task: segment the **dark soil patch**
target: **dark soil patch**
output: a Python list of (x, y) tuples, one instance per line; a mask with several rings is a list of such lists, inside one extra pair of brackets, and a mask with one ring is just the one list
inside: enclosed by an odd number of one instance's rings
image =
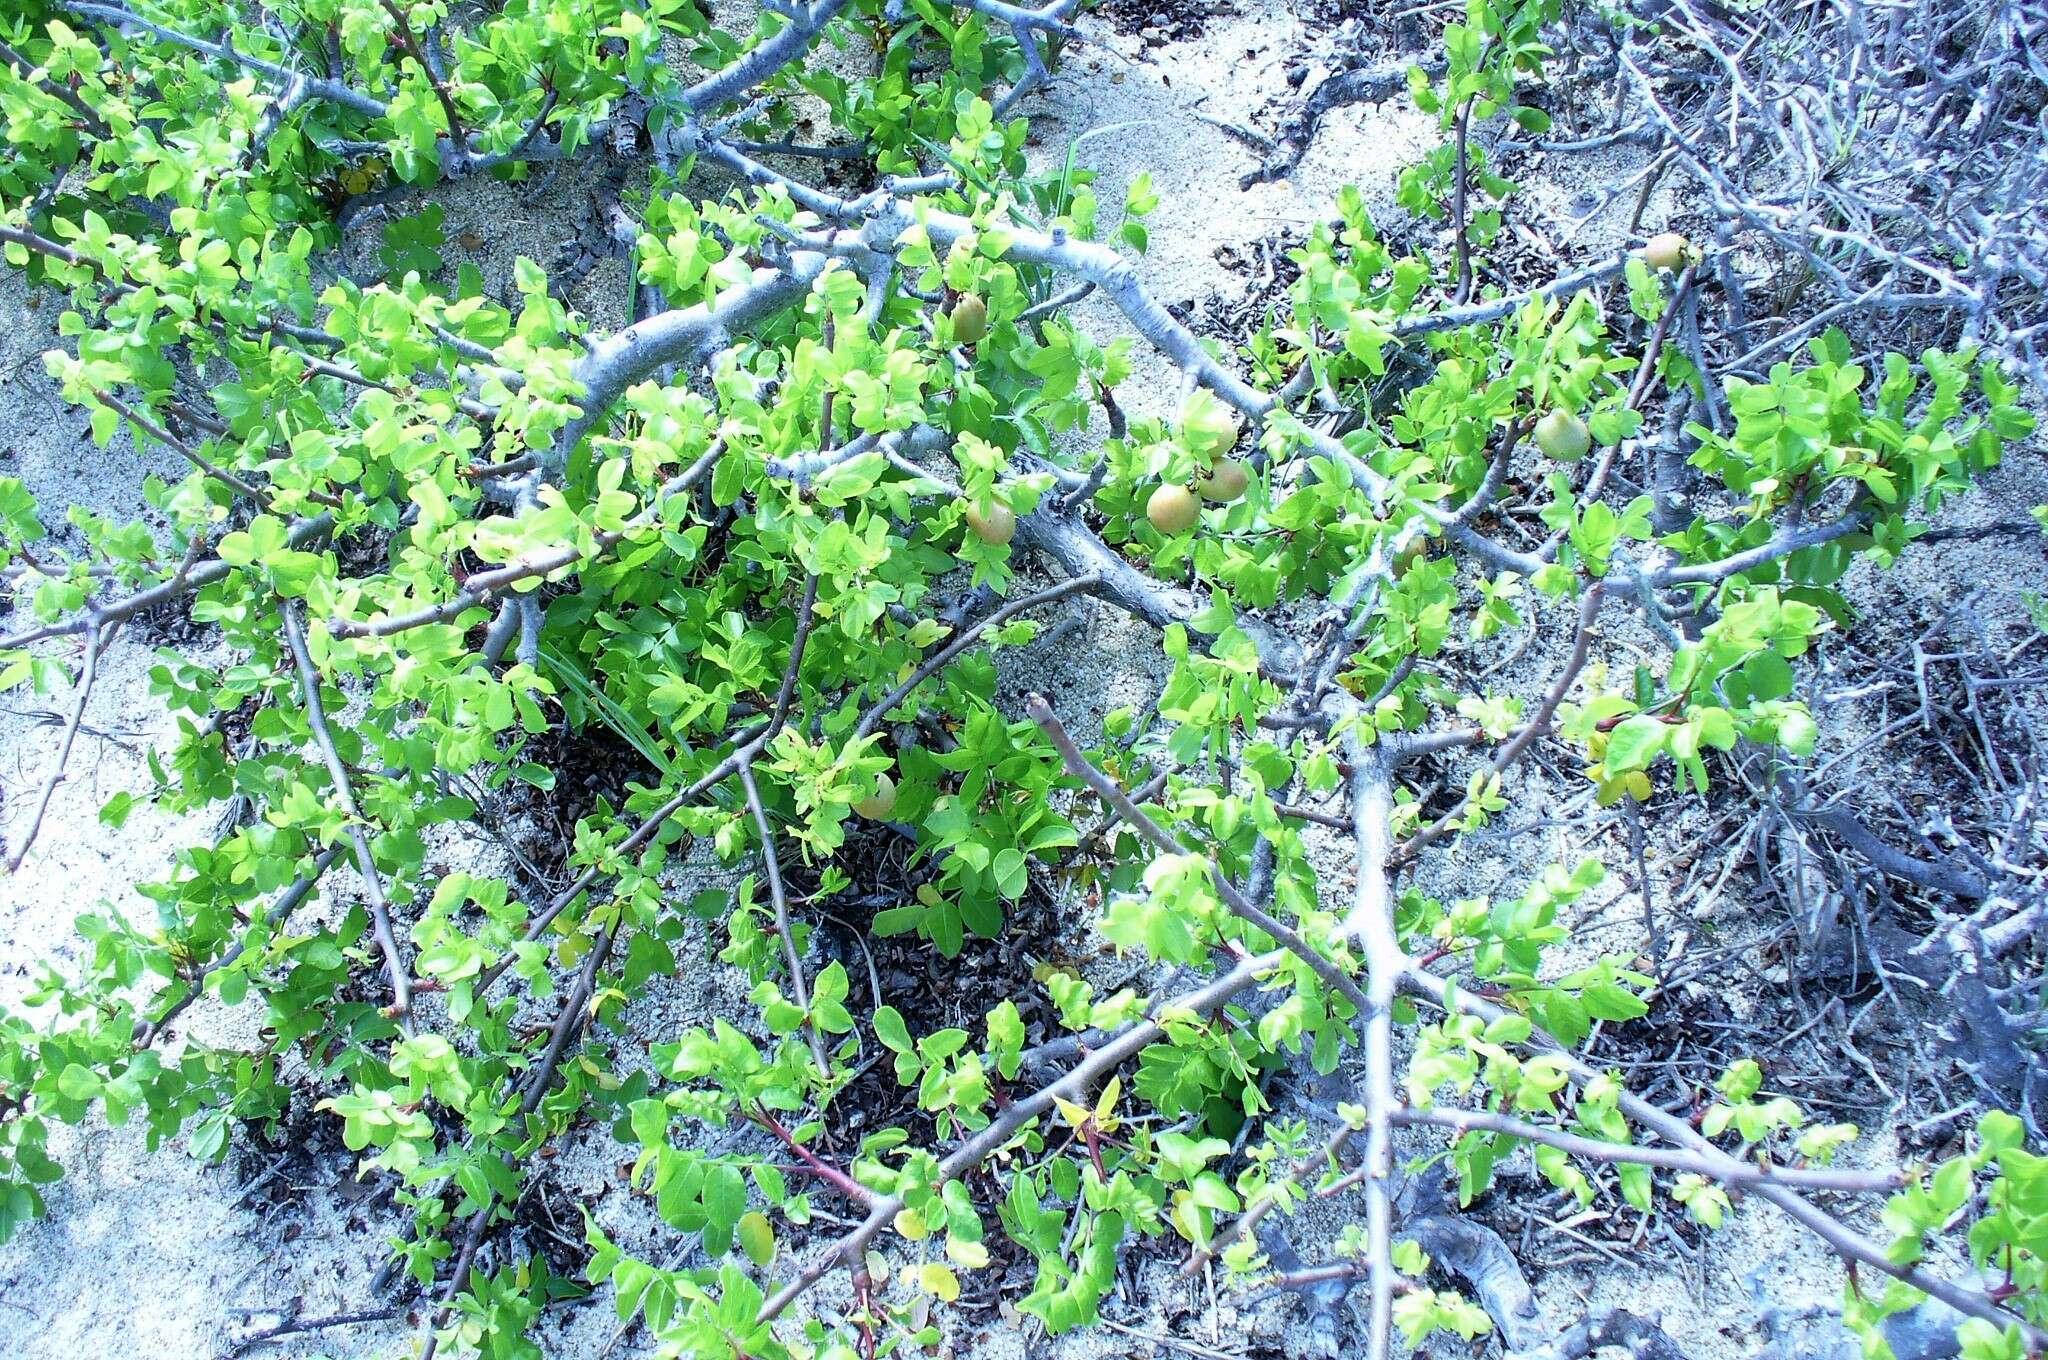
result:
[(1605, 1023), (1588, 1044), (1586, 1058), (1593, 1066), (1621, 1071), (1630, 1090), (1660, 1103), (1698, 1098), (1733, 1062), (1757, 1050), (1744, 1040), (1746, 1027), (1739, 1024), (1724, 995), (1702, 989), (1686, 989), (1677, 993), (1659, 993), (1652, 1002), (1649, 1013), (1632, 1021)]
[(605, 804), (616, 809), (624, 804), (632, 785), (649, 786), (659, 783), (659, 773), (625, 737), (596, 722), (577, 732), (558, 726), (529, 739), (521, 754), (522, 759), (554, 772), (554, 788), (544, 791), (518, 781), (508, 785), (497, 815), (523, 855), (550, 878), (561, 870), (573, 849), (576, 824)]
[(1184, 41), (1198, 37), (1205, 31), (1207, 20), (1214, 16), (1233, 12), (1236, 7), (1231, 0), (1106, 0), (1092, 11), (1111, 23), (1121, 32), (1142, 36), (1153, 46), (1169, 41)]
[[(1051, 893), (1035, 882), (1018, 902), (1009, 904), (1003, 929), (992, 939), (967, 933), (958, 956), (948, 958), (915, 932), (881, 937), (872, 928), (876, 913), (910, 900), (933, 871), (929, 862), (910, 863), (908, 841), (886, 828), (876, 827), (849, 840), (838, 865), (854, 877), (853, 889), (806, 912), (816, 922), (821, 953), (842, 963), (853, 983), (852, 1006), (863, 1031), (877, 1004), (887, 1004), (901, 1013), (913, 1038), (948, 1028), (965, 1029), (976, 1048), (985, 1041), (986, 1014), (1004, 999), (1014, 1000), (1032, 1037), (1042, 1026), (1031, 945), (1066, 933)], [(832, 1135), (857, 1138), (869, 1129), (900, 1123), (927, 1140), (934, 1134), (931, 1118), (916, 1107), (915, 1090), (898, 1085), (892, 1058), (886, 1053), (834, 1102)], [(808, 875), (790, 865), (791, 894), (802, 896)]]
[(345, 579), (366, 577), (388, 570), (390, 566), (390, 534), (373, 527), (367, 527), (341, 539), (332, 546), (340, 572)]
[(1213, 257), (1226, 273), (1241, 281), (1240, 289), (1211, 291), (1199, 305), (1189, 307), (1184, 321), (1200, 334), (1236, 345), (1286, 308), (1288, 291), (1300, 277), (1300, 269), (1288, 255), (1304, 243), (1305, 233), (1292, 227), (1243, 244), (1226, 244), (1216, 249)]
[(191, 616), (192, 595), (181, 594), (133, 614), (125, 627), (129, 637), (148, 646), (192, 647), (199, 644), (206, 632)]
[(247, 1140), (237, 1166), (247, 1208), (290, 1205), (303, 1187), (351, 1181), (356, 1158), (340, 1140), (340, 1121), (314, 1111), (311, 1102), (294, 1101), (287, 1107), (274, 1131), (262, 1120), (242, 1121)]
[(555, 1275), (568, 1280), (580, 1280), (594, 1252), (583, 1238), (582, 1213), (574, 1199), (547, 1181), (536, 1181), (514, 1206), (514, 1230), (533, 1254), (541, 1258)]

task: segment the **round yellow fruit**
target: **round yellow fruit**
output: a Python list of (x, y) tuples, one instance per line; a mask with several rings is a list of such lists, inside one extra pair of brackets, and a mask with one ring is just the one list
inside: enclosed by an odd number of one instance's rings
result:
[(1008, 544), (1013, 538), (1016, 528), (1016, 515), (1006, 504), (996, 500), (985, 517), (970, 506), (965, 512), (964, 517), (970, 531), (985, 544), (996, 546)]
[(1428, 540), (1419, 536), (1396, 555), (1393, 566), (1393, 574), (1397, 579), (1405, 577), (1412, 568), (1428, 559)]
[(948, 315), (952, 323), (953, 341), (957, 344), (972, 344), (981, 340), (987, 333), (987, 305), (979, 296), (968, 294), (962, 296), (956, 301)]
[(1176, 484), (1161, 485), (1151, 494), (1146, 507), (1147, 518), (1155, 529), (1170, 536), (1185, 532), (1196, 524), (1200, 516), (1200, 504), (1193, 492), (1186, 487)]
[(1249, 472), (1243, 463), (1230, 459), (1223, 459), (1216, 462), (1207, 474), (1197, 480), (1196, 487), (1204, 499), (1220, 503), (1232, 502), (1243, 495), (1249, 484)]
[(1534, 428), (1534, 440), (1543, 454), (1557, 461), (1574, 462), (1583, 458), (1591, 447), (1590, 435), (1585, 423), (1569, 412), (1559, 409), (1550, 412), (1538, 420)]
[(896, 801), (896, 786), (889, 773), (883, 772), (878, 775), (878, 786), (873, 794), (854, 803), (853, 810), (862, 818), (874, 821), (886, 820), (893, 811)]
[(1643, 248), (1642, 257), (1647, 265), (1655, 269), (1675, 272), (1685, 264), (1691, 245), (1683, 235), (1673, 232), (1665, 232), (1650, 238)]

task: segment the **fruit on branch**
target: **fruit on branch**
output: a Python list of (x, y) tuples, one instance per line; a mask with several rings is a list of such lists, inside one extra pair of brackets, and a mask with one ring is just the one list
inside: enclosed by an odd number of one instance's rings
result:
[(1556, 408), (1539, 419), (1534, 428), (1534, 440), (1544, 455), (1559, 462), (1576, 462), (1585, 456), (1591, 445), (1590, 433), (1585, 423), (1570, 412)]
[(1197, 480), (1196, 487), (1204, 499), (1219, 503), (1233, 502), (1243, 495), (1249, 484), (1249, 471), (1243, 463), (1232, 459), (1221, 459), (1216, 462), (1206, 474)]
[(1428, 560), (1428, 539), (1419, 536), (1399, 552), (1394, 559), (1393, 574), (1397, 579), (1405, 577), (1412, 568)]
[(862, 818), (872, 821), (883, 821), (888, 819), (895, 807), (897, 790), (893, 778), (885, 771), (877, 775), (878, 782), (875, 792), (853, 804), (853, 811)]
[(1155, 529), (1170, 536), (1185, 532), (1196, 524), (1200, 515), (1200, 504), (1193, 492), (1186, 487), (1176, 484), (1165, 484), (1156, 489), (1147, 501), (1146, 516)]
[(1664, 271), (1676, 271), (1684, 265), (1689, 254), (1690, 244), (1686, 237), (1676, 232), (1665, 232), (1651, 237), (1642, 249), (1642, 258), (1651, 268)]
[(979, 296), (967, 294), (959, 297), (947, 315), (951, 322), (954, 344), (975, 344), (987, 335), (987, 305)]
[(970, 506), (963, 515), (971, 532), (984, 543), (993, 546), (1001, 546), (1010, 543), (1015, 534), (1017, 522), (1015, 514), (1008, 505), (998, 500), (993, 503), (985, 516)]

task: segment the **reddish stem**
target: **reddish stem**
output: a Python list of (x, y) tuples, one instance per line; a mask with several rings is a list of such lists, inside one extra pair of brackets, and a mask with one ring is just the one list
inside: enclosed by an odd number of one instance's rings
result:
[(873, 1192), (839, 1169), (823, 1161), (799, 1141), (762, 1105), (757, 1105), (755, 1120), (780, 1140), (804, 1165), (805, 1169), (831, 1185), (851, 1201), (864, 1205), (871, 1203), (874, 1197)]

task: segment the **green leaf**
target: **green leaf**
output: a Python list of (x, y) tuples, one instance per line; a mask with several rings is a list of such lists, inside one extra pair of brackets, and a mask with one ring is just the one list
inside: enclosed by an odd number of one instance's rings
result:
[(707, 1217), (707, 1225), (716, 1225), (721, 1228), (721, 1235), (732, 1230), (746, 1211), (747, 1191), (745, 1178), (737, 1168), (723, 1164), (715, 1164), (708, 1168), (703, 1193), (703, 1202)]
[(1659, 719), (1647, 716), (1638, 716), (1626, 720), (1615, 727), (1609, 735), (1603, 762), (1610, 778), (1634, 771), (1646, 770), (1662, 749), (1667, 739), (1668, 727)]
[(1640, 1017), (1648, 1012), (1648, 1005), (1632, 992), (1613, 983), (1601, 982), (1587, 986), (1581, 993), (1587, 1012), (1598, 1020), (1623, 1021)]
[(871, 1019), (876, 1036), (885, 1046), (898, 1053), (907, 1053), (913, 1051), (913, 1042), (902, 1016), (894, 1007), (885, 1004), (876, 1008)]
[(744, 1214), (738, 1221), (736, 1238), (744, 1253), (757, 1266), (768, 1267), (776, 1257), (776, 1237), (772, 1226), (762, 1213), (755, 1211)]
[(61, 1095), (72, 1100), (88, 1100), (98, 1095), (102, 1087), (102, 1080), (98, 1074), (77, 1063), (70, 1063), (59, 1073), (57, 1085)]

